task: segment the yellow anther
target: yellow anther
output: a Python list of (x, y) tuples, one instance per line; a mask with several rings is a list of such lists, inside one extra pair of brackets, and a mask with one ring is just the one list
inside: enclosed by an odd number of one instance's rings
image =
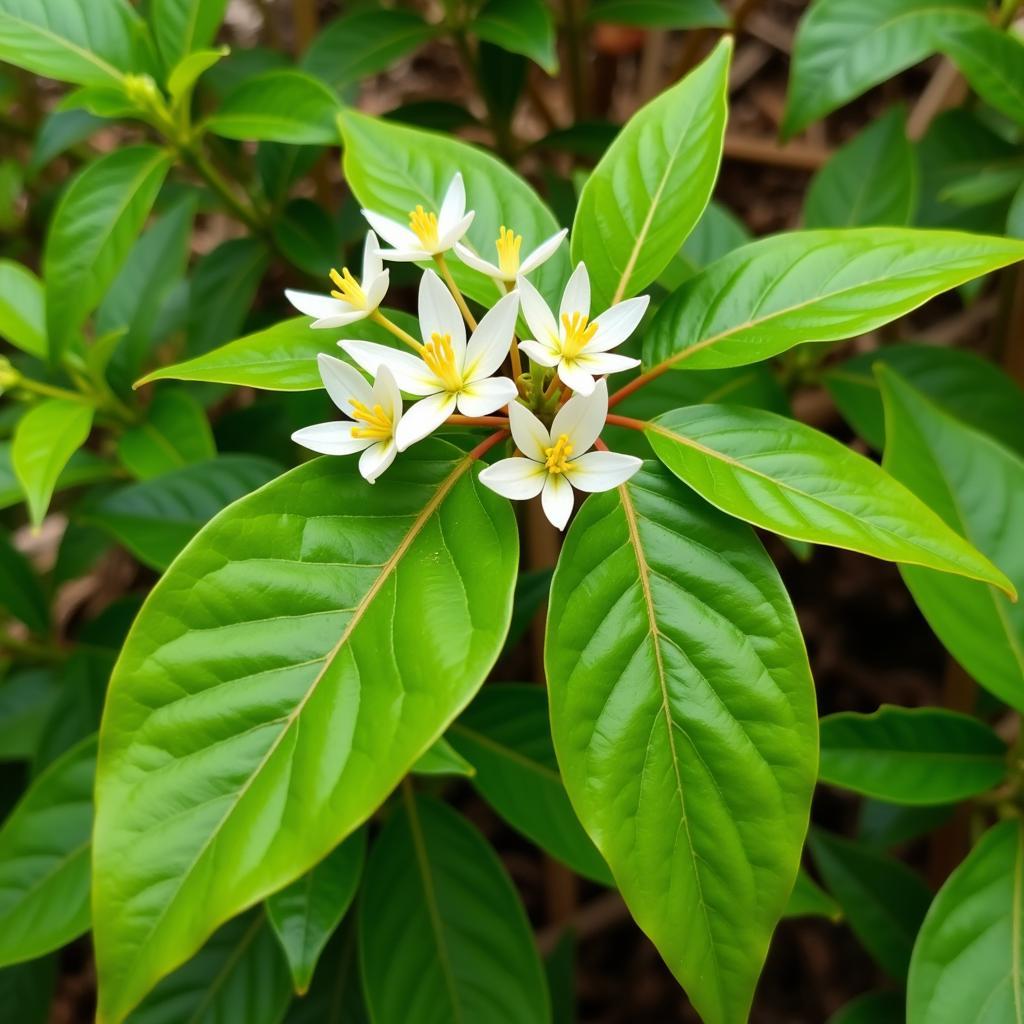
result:
[(366, 427), (353, 427), (350, 434), (356, 438), (380, 440), (391, 439), (393, 432), (392, 418), (385, 412), (379, 403), (375, 404), (371, 410), (362, 402), (354, 398), (349, 400), (353, 409), (352, 418), (358, 422), (365, 423)]
[(347, 267), (344, 267), (340, 275), (336, 269), (331, 270), (329, 275), (337, 290), (331, 290), (331, 296), (349, 303), (359, 308), (364, 308), (366, 304), (366, 296), (359, 283), (351, 273)]
[(569, 459), (574, 450), (567, 434), (560, 434), (553, 446), (543, 449), (546, 457), (545, 466), (551, 474), (563, 474), (566, 470)]
[(501, 225), (499, 238), (496, 242), (499, 268), (506, 277), (513, 278), (517, 275), (520, 265), (520, 253), (522, 242), (522, 236)]
[(437, 215), (432, 212), (426, 212), (422, 205), (417, 205), (415, 209), (409, 213), (409, 219), (410, 229), (416, 234), (426, 250), (435, 250), (439, 244)]
[(424, 344), (421, 354), (424, 361), (428, 367), (442, 382), (448, 391), (457, 392), (461, 390), (463, 386), (462, 374), (456, 365), (450, 334), (441, 335), (434, 331), (430, 340)]
[(565, 312), (560, 316), (563, 329), (563, 336), (561, 340), (561, 353), (564, 358), (570, 359), (579, 354), (592, 339), (598, 328), (597, 323), (588, 323), (588, 315), (576, 311), (571, 316)]

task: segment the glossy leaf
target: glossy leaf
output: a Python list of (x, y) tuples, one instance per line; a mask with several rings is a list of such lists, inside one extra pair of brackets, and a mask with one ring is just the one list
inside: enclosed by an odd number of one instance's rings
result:
[[(285, 475), (216, 516), (155, 586), (127, 641), (110, 687), (103, 725), (97, 791), (95, 934), (100, 977), (101, 1015), (108, 1024), (119, 1021), (158, 979), (190, 956), (219, 923), (301, 875), (364, 821), (471, 698), (500, 651), (509, 617), (519, 550), (510, 505), (476, 482), (472, 459), (444, 442), (429, 440), (406, 452), (373, 487), (360, 478), (354, 460), (320, 458)], [(418, 635), (414, 658), (403, 658), (395, 634)], [(160, 765), (174, 764), (173, 784)], [(446, 641), (452, 634), (462, 638), (457, 650)]]
[(955, 802), (997, 786), (1005, 779), (1007, 770), (1007, 746), (987, 725), (969, 716), (935, 708), (910, 709), (887, 705), (870, 715), (844, 712), (827, 716), (820, 721), (820, 777), (823, 781), (892, 803), (931, 805)]
[(484, 798), (511, 826), (582, 876), (605, 885), (612, 885), (611, 873), (576, 817), (562, 783), (550, 732), (547, 697), (543, 688), (535, 685), (490, 685), (483, 690), (448, 732), (452, 743), (477, 769), (472, 782)]
[(723, 256), (751, 240), (751, 235), (742, 222), (727, 208), (712, 199), (709, 203), (680, 250), (658, 277), (657, 283), (672, 292), (685, 280)]
[(22, 553), (15, 548), (6, 534), (0, 530), (0, 608), (14, 616), (35, 633), (45, 633), (49, 623), (49, 611), (47, 598), (31, 565)]
[(558, 61), (555, 45), (555, 34), (551, 11), (545, 0), (488, 0), (472, 19), (471, 30), (480, 38), (513, 53), (520, 54), (534, 61), (550, 75), (557, 73)]
[(773, 929), (784, 910), (797, 873), (816, 767), (816, 719), (812, 681), (795, 616), (775, 569), (750, 529), (710, 507), (654, 463), (649, 463), (622, 488), (588, 498), (568, 532), (552, 585), (546, 651), (553, 737), (565, 785), (578, 815), (608, 864), (635, 920), (654, 942), (706, 1024), (726, 1024), (745, 1019)]
[(699, 219), (711, 195), (721, 158), (726, 116), (726, 90), (732, 39), (724, 39), (704, 62), (677, 84), (635, 114), (615, 139), (586, 182), (581, 193), (572, 232), (572, 257), (586, 262), (598, 310), (642, 290), (656, 278), (674, 256)]
[(984, 101), (1009, 118), (1019, 123), (1024, 123), (1024, 41), (1013, 31), (1005, 31), (983, 21), (965, 24), (953, 24), (947, 29), (940, 29), (937, 34), (938, 48), (952, 59), (974, 89)]
[(805, 917), (809, 916), (826, 918), (834, 922), (841, 920), (842, 912), (839, 906), (810, 876), (802, 867), (799, 871), (784, 914), (785, 918)]
[(167, 389), (158, 391), (146, 412), (143, 422), (125, 431), (118, 440), (118, 457), (133, 476), (140, 480), (148, 480), (173, 470), (214, 457), (216, 453), (211, 429), (202, 406), (185, 391)]
[(550, 1024), (550, 1009), (545, 979), (528, 920), (514, 888), (496, 854), (469, 823), (445, 805), (425, 797), (409, 798), (408, 794), (370, 851), (360, 908), (359, 939), (365, 994), (374, 1024), (450, 1024), (453, 1020), (480, 1024)]
[(32, 959), (63, 946), (87, 930), (90, 922), (89, 895), (89, 850), (92, 821), (92, 793), (96, 755), (96, 737), (91, 737), (71, 750), (34, 781), (0, 829), (0, 966)]
[(475, 767), (457, 752), (453, 746), (442, 736), (416, 761), (411, 770), (415, 774), (421, 775), (454, 776), (470, 777), (475, 774)]
[(729, 17), (719, 4), (711, 0), (594, 0), (587, 12), (588, 19), (593, 22), (631, 25), (647, 28), (676, 29), (702, 27), (728, 27)]
[[(80, 449), (74, 453), (58, 476), (54, 489), (54, 493), (77, 486), (104, 481), (115, 475), (116, 467), (88, 450)], [(25, 500), (24, 492), (15, 473), (12, 461), (13, 444), (9, 442), (0, 442), (0, 508), (6, 508), (19, 504)]]
[(149, 11), (149, 20), (157, 46), (167, 68), (172, 69), (189, 54), (209, 46), (217, 32), (227, 7), (227, 0), (151, 0)]
[(191, 97), (195, 84), (202, 75), (230, 53), (227, 45), (216, 49), (200, 49), (181, 58), (172, 68), (167, 80), (167, 91), (174, 105), (183, 106)]
[(933, 296), (983, 274), (1024, 258), (1024, 242), (958, 233), (894, 228), (856, 228), (783, 234), (759, 240), (731, 253), (682, 285), (660, 308), (644, 338), (644, 366), (666, 365), (689, 369), (710, 369), (758, 362), (803, 343), (837, 340), (867, 332), (914, 309)]
[(699, 405), (664, 414), (648, 425), (646, 434), (654, 450), (669, 469), (716, 507), (758, 526), (798, 540), (841, 547), (893, 561), (920, 565), (991, 582), (1012, 593), (1014, 587), (1001, 572), (904, 486), (877, 465), (828, 436), (797, 421), (762, 410), (728, 405)]
[(2, 259), (0, 263), (0, 336), (16, 347), (38, 358), (46, 359), (47, 354), (44, 292), (41, 282), (31, 270), (12, 260)]

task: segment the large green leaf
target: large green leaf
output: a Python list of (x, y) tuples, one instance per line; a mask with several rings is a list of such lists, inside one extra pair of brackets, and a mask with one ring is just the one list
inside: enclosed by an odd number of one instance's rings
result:
[(46, 288), (46, 316), (51, 354), (54, 359), (65, 349), (87, 315), (97, 306), (126, 258), (147, 217), (173, 158), (169, 151), (150, 145), (121, 147), (87, 165), (70, 183), (55, 211), (48, 232), (43, 259), (43, 276)]
[(656, 453), (669, 469), (715, 506), (750, 523), (797, 540), (841, 547), (897, 562), (916, 564), (991, 582), (1013, 593), (1013, 586), (1004, 574), (904, 486), (874, 463), (830, 437), (798, 421), (762, 410), (728, 405), (698, 405), (664, 414), (648, 425), (646, 434)]
[(547, 696), (543, 688), (535, 685), (493, 685), (485, 687), (448, 733), (450, 741), (476, 768), (471, 782), (504, 819), (528, 838), (584, 876), (610, 886), (610, 872), (573, 812), (560, 777), (550, 733)]
[(38, 358), (46, 358), (48, 351), (46, 333), (44, 292), (41, 282), (31, 270), (12, 260), (2, 259), (0, 263), (0, 335), (11, 344)]
[[(370, 815), (413, 763), (468, 703), (499, 653), (510, 616), (519, 548), (511, 506), (476, 482), (472, 457), (433, 439), (405, 453), (373, 487), (361, 479), (353, 460), (320, 458), (279, 478), (215, 517), (156, 585), (129, 636), (112, 679), (102, 727), (97, 790), (95, 932), (100, 978), (100, 1017), (108, 1024), (119, 1021), (160, 977), (188, 958), (220, 923), (307, 871)], [(412, 649), (398, 639), (416, 636)]]
[(558, 61), (555, 45), (555, 34), (551, 9), (545, 0), (488, 0), (471, 21), (471, 30), (481, 39), (500, 47), (509, 52), (523, 55), (536, 62), (550, 75), (557, 73)]
[(981, 98), (1003, 114), (1019, 123), (1024, 123), (1024, 41), (1013, 31), (1004, 31), (984, 21), (972, 21), (965, 23), (954, 23), (936, 33), (938, 48), (952, 59)]
[(1005, 779), (1007, 770), (1007, 746), (987, 725), (969, 716), (935, 708), (908, 709), (885, 704), (872, 715), (844, 712), (827, 716), (820, 721), (820, 779), (888, 802), (927, 805), (951, 803), (995, 787)]
[(141, 480), (147, 480), (179, 468), (214, 457), (216, 453), (211, 429), (202, 406), (184, 390), (165, 389), (158, 392), (146, 412), (145, 419), (137, 425), (126, 430), (118, 440), (118, 457), (132, 475)]
[(817, 765), (816, 720), (812, 682), (795, 615), (774, 567), (750, 529), (710, 507), (656, 464), (650, 463), (619, 490), (589, 497), (568, 532), (551, 589), (546, 654), (553, 736), (566, 788), (578, 815), (609, 866), (635, 919), (654, 942), (707, 1024), (730, 1024), (745, 1019), (773, 928), (784, 910), (797, 873)]
[(39, 580), (25, 556), (13, 546), (6, 533), (0, 529), (0, 608), (14, 616), (36, 633), (45, 633), (49, 624), (49, 611), (47, 599)]
[(913, 952), (908, 985), (907, 1024), (1020, 1024), (1024, 1019), (1024, 862), (1024, 838), (1019, 820), (1007, 820), (990, 829), (939, 891), (922, 926)]
[[(878, 373), (886, 406), (887, 440), (884, 466), (939, 514), (950, 525), (1004, 569), (1016, 586), (1024, 588), (1024, 551), (1014, 526), (1024, 517), (1024, 459), (948, 415), (884, 366)], [(979, 683), (1016, 708), (1024, 710), (1024, 603), (1011, 601), (991, 587), (906, 566), (901, 572), (917, 603), (944, 645)]]
[(93, 815), (92, 794), (96, 755), (95, 735), (79, 744), (48, 768), (31, 785), (0, 829), (0, 966), (32, 959), (61, 947), (88, 929), (90, 920), (89, 895), (89, 846)]
[(149, 20), (155, 40), (166, 67), (171, 70), (185, 57), (194, 51), (203, 49), (211, 43), (223, 18), (227, 5), (227, 0), (151, 0), (149, 7)]
[(457, 1021), (476, 1024), (549, 1024), (550, 1009), (543, 971), (526, 915), (511, 882), (494, 852), (470, 824), (445, 805), (428, 798), (411, 797), (407, 790), (401, 809), (393, 815), (370, 853), (360, 908), (359, 937), (365, 994), (374, 1024), (450, 1024)]
[(702, 27), (727, 27), (730, 19), (720, 5), (712, 0), (595, 0), (588, 8), (587, 15), (589, 21), (632, 25), (648, 28), (672, 29)]
[(656, 278), (674, 256), (699, 219), (711, 195), (721, 158), (726, 118), (726, 91), (732, 44), (727, 36), (702, 64), (677, 84), (640, 110), (620, 132), (584, 185), (574, 219), (571, 245), (573, 260), (586, 262), (598, 310), (639, 292)]
[(1024, 242), (958, 233), (894, 228), (855, 228), (788, 233), (763, 239), (736, 250), (683, 284), (663, 305), (652, 322), (644, 343), (644, 365), (649, 368), (662, 365), (691, 369), (710, 369), (758, 362), (801, 343), (837, 340), (867, 332), (908, 312), (935, 295), (981, 275), (1024, 258)]

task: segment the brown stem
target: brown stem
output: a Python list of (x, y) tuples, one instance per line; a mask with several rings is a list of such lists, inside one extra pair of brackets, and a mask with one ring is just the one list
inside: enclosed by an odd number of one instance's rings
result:
[(669, 364), (661, 363), (650, 370), (641, 374), (625, 385), (609, 397), (609, 409), (613, 406), (661, 375), (669, 369)]
[(625, 427), (639, 431), (643, 431), (647, 429), (649, 423), (632, 418), (609, 413), (605, 421), (611, 424)]
[(496, 445), (508, 436), (508, 429), (500, 429), (484, 440), (468, 453), (469, 458), (475, 460), (480, 458)]
[(445, 422), (449, 424), (471, 426), (498, 426), (507, 429), (509, 421), (506, 417), (498, 416), (492, 416), (472, 417), (454, 414), (447, 418)]

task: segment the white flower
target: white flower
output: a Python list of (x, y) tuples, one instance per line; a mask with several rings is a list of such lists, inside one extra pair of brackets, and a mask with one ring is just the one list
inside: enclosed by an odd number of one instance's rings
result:
[(514, 282), (519, 275), (525, 275), (536, 269), (552, 256), (567, 234), (567, 229), (563, 229), (543, 242), (520, 261), (520, 252), (523, 238), (501, 225), (499, 237), (495, 244), (498, 254), (498, 264), (483, 259), (467, 247), (458, 242), (454, 247), (457, 255), (464, 264), (494, 279), (508, 283)]
[(570, 277), (562, 297), (558, 322), (537, 289), (521, 276), (518, 280), (523, 315), (535, 339), (520, 342), (519, 348), (535, 362), (547, 367), (557, 367), (557, 374), (565, 385), (585, 395), (592, 393), (595, 376), (621, 371), (639, 365), (639, 360), (609, 352), (628, 338), (643, 317), (649, 302), (649, 296), (638, 296), (613, 306), (590, 322), (590, 281), (582, 261)]
[(398, 450), (404, 450), (436, 429), (457, 408), (464, 415), (476, 417), (493, 413), (516, 397), (518, 389), (510, 379), (491, 376), (501, 365), (510, 347), (518, 309), (518, 293), (514, 291), (502, 297), (482, 319), (467, 344), (464, 321), (452, 296), (436, 274), (426, 270), (421, 280), (419, 295), (419, 322), (423, 341), (419, 356), (367, 341), (343, 340), (338, 343), (356, 363), (374, 375), (383, 364), (392, 369), (401, 391), (423, 398), (406, 412), (396, 434)]
[(608, 405), (607, 385), (602, 378), (589, 396), (575, 395), (556, 413), (550, 432), (535, 415), (518, 402), (509, 404), (510, 426), (513, 438), (523, 456), (501, 460), (481, 471), (479, 479), (492, 490), (511, 499), (528, 499), (540, 494), (545, 515), (557, 529), (564, 529), (573, 508), (573, 487), (585, 492), (597, 492), (612, 489), (631, 477), (641, 466), (642, 460), (634, 456), (604, 451), (590, 451), (605, 423)]
[(425, 211), (421, 204), (409, 212), (409, 227), (390, 218), (366, 209), (361, 212), (373, 229), (394, 248), (378, 250), (383, 258), (390, 260), (420, 262), (447, 251), (465, 235), (476, 213), (465, 209), (465, 189), (461, 173), (456, 173), (448, 187), (439, 212)]
[(378, 308), (383, 299), (389, 285), (389, 271), (384, 269), (379, 252), (379, 241), (373, 231), (368, 231), (364, 245), (361, 283), (355, 279), (346, 266), (340, 273), (332, 269), (329, 276), (337, 288), (331, 292), (330, 297), (304, 291), (286, 290), (285, 294), (291, 304), (302, 313), (315, 318), (312, 328), (331, 328), (343, 326), (367, 317)]
[(329, 455), (344, 455), (362, 452), (359, 462), (359, 472), (371, 484), (392, 464), (396, 453), (395, 433), (402, 419), (402, 397), (393, 375), (386, 366), (381, 366), (371, 387), (356, 369), (336, 358), (325, 354), (318, 354), (318, 365), (324, 385), (335, 405), (348, 416), (350, 421), (320, 423), (296, 431), (291, 437), (294, 441), (318, 453)]

